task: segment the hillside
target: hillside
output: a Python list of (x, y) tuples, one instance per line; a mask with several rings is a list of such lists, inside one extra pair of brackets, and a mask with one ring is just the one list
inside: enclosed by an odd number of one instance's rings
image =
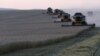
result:
[(15, 10), (17, 9), (5, 8), (0, 8), (0, 11), (3, 10), (1, 11), (6, 10)]

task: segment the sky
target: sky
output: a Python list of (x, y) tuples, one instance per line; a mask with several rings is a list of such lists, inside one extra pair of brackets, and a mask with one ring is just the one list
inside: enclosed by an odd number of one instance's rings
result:
[(49, 7), (56, 8), (69, 9), (76, 8), (89, 9), (96, 9), (97, 7), (97, 10), (100, 6), (100, 0), (0, 0), (0, 8), (8, 8), (21, 9), (45, 9)]

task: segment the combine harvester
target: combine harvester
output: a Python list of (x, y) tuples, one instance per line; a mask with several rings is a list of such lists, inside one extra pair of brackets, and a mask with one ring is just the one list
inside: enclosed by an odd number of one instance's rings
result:
[(83, 13), (78, 12), (74, 14), (73, 19), (71, 19), (71, 17), (69, 13), (65, 13), (64, 11), (57, 9), (54, 10), (54, 14), (53, 11), (53, 9), (52, 8), (48, 8), (47, 10), (47, 14), (51, 14), (55, 16), (52, 18), (55, 18), (54, 23), (64, 23), (60, 26), (64, 27), (71, 26), (90, 26), (95, 27), (95, 26), (94, 22), (93, 24), (88, 24), (85, 19), (87, 18), (82, 14)]
[(65, 24), (61, 25), (62, 27), (73, 26), (90, 26), (95, 27), (95, 26), (94, 22), (93, 24), (88, 24), (85, 19), (87, 18), (82, 14), (83, 13), (78, 12), (74, 14), (73, 19), (74, 20), (72, 20), (70, 25)]
[(53, 9), (49, 7), (48, 9), (47, 7), (47, 14), (49, 15), (53, 15), (52, 19), (53, 18), (54, 20), (55, 18), (54, 23), (67, 22), (71, 22), (70, 15), (71, 14), (66, 13), (62, 10), (58, 9), (55, 9), (53, 13)]
[(56, 23), (67, 22), (71, 22), (72, 21), (70, 17), (70, 14), (61, 12), (62, 13), (58, 13), (60, 14), (56, 17), (59, 17), (53, 22)]
[(55, 8), (53, 15), (54, 15), (53, 18), (56, 19), (61, 17), (64, 12), (62, 10), (56, 9)]

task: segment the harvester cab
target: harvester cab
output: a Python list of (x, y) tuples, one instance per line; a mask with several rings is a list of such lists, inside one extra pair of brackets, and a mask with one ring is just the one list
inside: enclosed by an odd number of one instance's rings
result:
[(65, 11), (60, 10), (58, 16), (58, 18), (61, 18), (63, 16), (64, 12)]
[(54, 15), (59, 15), (61, 11), (62, 10), (56, 9), (54, 11)]
[(65, 13), (63, 15), (63, 19), (62, 17), (61, 22), (71, 22), (70, 15), (71, 14)]
[(87, 25), (87, 23), (85, 19), (85, 16), (81, 13), (75, 13), (73, 17), (72, 25)]
[(48, 9), (47, 7), (47, 14), (53, 14), (53, 9), (49, 7)]

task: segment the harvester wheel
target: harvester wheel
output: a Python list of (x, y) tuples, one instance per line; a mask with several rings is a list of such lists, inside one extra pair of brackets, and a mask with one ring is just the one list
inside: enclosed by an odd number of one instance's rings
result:
[(75, 25), (75, 22), (72, 22), (72, 25)]
[(71, 21), (71, 19), (68, 19), (68, 21)]
[(61, 19), (61, 22), (63, 22), (63, 19)]
[(86, 25), (88, 24), (84, 21), (83, 20), (82, 25)]

